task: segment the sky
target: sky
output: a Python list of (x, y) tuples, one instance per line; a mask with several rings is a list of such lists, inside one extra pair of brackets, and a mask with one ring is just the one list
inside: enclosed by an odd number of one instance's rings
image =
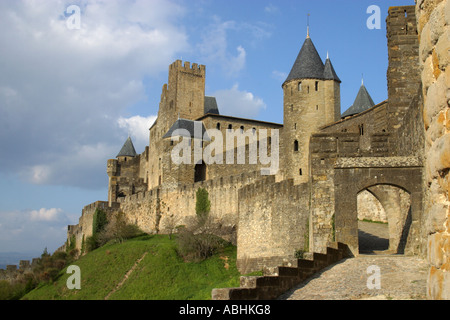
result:
[[(414, 0), (318, 0), (314, 1), (290, 0), (1, 0), (0, 5), (0, 252), (42, 253), (45, 248), (51, 253), (65, 243), (68, 224), (77, 224), (83, 206), (99, 200), (106, 201), (108, 178), (106, 172), (107, 160), (115, 157), (130, 134), (137, 152), (141, 154), (148, 143), (148, 129), (156, 118), (163, 84), (168, 82), (168, 66), (177, 59), (206, 65), (206, 95), (216, 97), (221, 114), (279, 123), (283, 122), (282, 86), (305, 40), (309, 14), (310, 36), (324, 62), (328, 54), (341, 81), (341, 113), (351, 106), (360, 87), (362, 78), (375, 103), (387, 100), (387, 46), (385, 21), (389, 6), (414, 5)], [(372, 4), (380, 7), (380, 28), (368, 28), (367, 21), (374, 22), (374, 11), (367, 11)]]

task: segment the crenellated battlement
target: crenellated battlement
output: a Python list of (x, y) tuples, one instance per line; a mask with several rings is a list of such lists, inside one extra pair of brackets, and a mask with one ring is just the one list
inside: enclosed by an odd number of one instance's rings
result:
[(206, 72), (206, 66), (204, 65), (200, 65), (197, 63), (192, 63), (192, 67), (190, 62), (186, 61), (183, 64), (182, 60), (176, 60), (175, 62), (171, 64), (169, 68), (169, 72), (175, 70), (192, 73), (193, 74), (202, 75), (204, 76)]

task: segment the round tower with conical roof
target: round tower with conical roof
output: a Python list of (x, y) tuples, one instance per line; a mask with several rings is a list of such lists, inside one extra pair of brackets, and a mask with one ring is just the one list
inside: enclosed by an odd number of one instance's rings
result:
[(309, 175), (309, 140), (312, 133), (317, 132), (320, 127), (340, 119), (340, 81), (327, 54), (325, 65), (320, 57), (309, 35), (309, 29), (308, 34), (289, 74), (282, 86), (284, 95), (284, 123), (281, 148), (283, 157), (280, 161), (283, 166), (284, 177), (288, 179), (294, 179), (295, 183), (300, 183), (308, 181)]

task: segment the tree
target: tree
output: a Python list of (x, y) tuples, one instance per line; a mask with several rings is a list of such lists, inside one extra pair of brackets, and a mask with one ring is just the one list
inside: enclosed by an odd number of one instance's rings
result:
[(118, 212), (111, 216), (109, 221), (102, 231), (98, 233), (98, 242), (100, 246), (101, 246), (112, 240), (121, 243), (125, 240), (135, 237), (143, 233), (139, 228), (139, 227), (133, 224), (130, 224), (127, 222), (125, 214), (122, 212)]
[(210, 210), (211, 204), (209, 198), (209, 194), (207, 190), (203, 188), (198, 188), (197, 192), (196, 193), (196, 213), (199, 224), (202, 225), (205, 223), (208, 217)]
[(104, 211), (98, 208), (96, 208), (93, 218), (93, 235), (95, 235), (103, 230), (106, 225), (107, 225), (108, 221), (106, 214)]

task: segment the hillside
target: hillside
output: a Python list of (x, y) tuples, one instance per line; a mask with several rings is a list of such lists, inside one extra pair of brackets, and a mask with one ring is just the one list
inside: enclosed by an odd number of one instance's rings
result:
[(112, 244), (106, 245), (87, 254), (72, 264), (79, 266), (81, 271), (81, 290), (68, 290), (66, 282), (70, 275), (64, 269), (54, 283), (42, 285), (25, 295), (22, 299), (33, 300), (102, 300), (106, 299), (115, 300), (203, 300), (211, 299), (211, 292), (212, 288), (239, 286), (239, 273), (236, 267), (236, 247), (230, 245), (217, 254), (201, 262), (186, 262), (176, 253), (176, 241), (164, 236), (143, 236), (129, 240), (121, 244)]

